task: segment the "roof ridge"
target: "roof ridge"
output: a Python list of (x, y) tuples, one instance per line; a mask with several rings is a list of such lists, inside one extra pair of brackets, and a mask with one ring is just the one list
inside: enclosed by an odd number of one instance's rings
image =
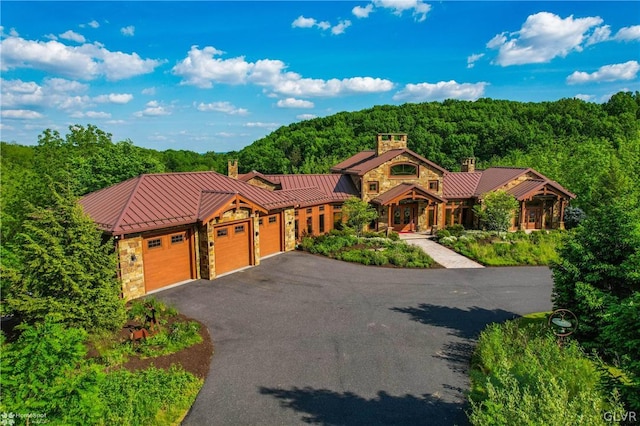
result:
[(142, 182), (147, 174), (142, 174), (137, 177), (138, 181), (132, 190), (128, 198), (116, 220), (111, 231), (114, 234), (119, 225), (124, 215), (132, 201), (136, 193)]

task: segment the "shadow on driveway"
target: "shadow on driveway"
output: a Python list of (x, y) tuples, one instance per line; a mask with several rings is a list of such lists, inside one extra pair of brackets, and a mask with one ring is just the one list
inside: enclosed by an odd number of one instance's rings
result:
[(449, 329), (451, 335), (467, 339), (475, 339), (478, 335), (488, 324), (496, 322), (500, 323), (518, 317), (515, 313), (499, 309), (495, 309), (491, 310), (474, 306), (466, 310), (455, 307), (440, 306), (431, 304), (424, 303), (414, 307), (399, 308), (399, 307), (389, 308), (393, 311), (410, 315), (411, 320), (425, 324)]
[(302, 388), (294, 387), (288, 390), (274, 388), (260, 387), (260, 393), (264, 395), (270, 395), (280, 400), (280, 405), (304, 414), (301, 420), (305, 423), (312, 424), (335, 425), (449, 425), (467, 425), (468, 421), (464, 413), (462, 404), (444, 401), (439, 398), (426, 394), (419, 397), (408, 394), (401, 396), (394, 396), (380, 390), (375, 398), (367, 399), (351, 392), (337, 392), (326, 389)]

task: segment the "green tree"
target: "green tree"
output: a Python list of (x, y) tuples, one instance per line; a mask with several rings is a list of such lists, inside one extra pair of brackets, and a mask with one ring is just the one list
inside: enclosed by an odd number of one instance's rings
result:
[(41, 321), (50, 313), (66, 324), (87, 329), (116, 329), (125, 322), (124, 303), (120, 296), (120, 285), (115, 275), (117, 263), (111, 240), (106, 240), (69, 191), (59, 194), (52, 189), (54, 204), (48, 208), (34, 207), (29, 217), (24, 223), (24, 232), (18, 236), (21, 243), (19, 251), (20, 268), (12, 274), (11, 295), (7, 300), (8, 306), (29, 322)]
[(497, 190), (483, 195), (482, 200), (482, 205), (474, 206), (474, 211), (479, 218), (482, 225), (485, 229), (502, 232), (508, 231), (515, 210), (518, 206), (517, 200), (510, 194), (503, 190)]
[(100, 372), (98, 367), (90, 364), (84, 359), (87, 352), (85, 344), (86, 333), (83, 329), (67, 328), (54, 320), (54, 316), (47, 316), (41, 324), (23, 326), (21, 335), (15, 343), (2, 344), (3, 362), (1, 380), (3, 395), (0, 405), (0, 411), (21, 414), (42, 414), (47, 423), (75, 425), (96, 424), (100, 419), (102, 404), (99, 394), (99, 384), (104, 375)]
[(372, 221), (378, 217), (378, 213), (376, 211), (370, 204), (355, 197), (351, 197), (344, 201), (342, 209), (343, 214), (346, 216), (346, 226), (354, 231), (358, 237), (361, 235), (365, 227)]

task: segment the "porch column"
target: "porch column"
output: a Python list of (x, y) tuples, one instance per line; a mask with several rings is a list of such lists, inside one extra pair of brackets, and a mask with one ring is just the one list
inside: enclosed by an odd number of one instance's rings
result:
[(541, 229), (546, 229), (546, 200), (543, 199), (542, 204), (542, 210), (541, 225)]
[(524, 230), (526, 229), (526, 225), (525, 218), (526, 212), (525, 201), (524, 200), (520, 202), (520, 230)]
[(391, 203), (388, 207), (388, 224), (387, 228), (390, 229), (391, 229), (392, 217), (392, 207)]
[(565, 230), (564, 219), (565, 201), (564, 199), (560, 199), (560, 216), (559, 229)]

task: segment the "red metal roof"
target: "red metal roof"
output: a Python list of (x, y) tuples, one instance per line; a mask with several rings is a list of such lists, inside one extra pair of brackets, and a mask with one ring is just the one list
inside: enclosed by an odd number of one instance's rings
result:
[(483, 194), (497, 189), (517, 178), (530, 171), (542, 178), (544, 177), (531, 169), (527, 168), (499, 167), (492, 167), (483, 171), (482, 172), (482, 176), (479, 182), (474, 195), (479, 197)]
[(457, 198), (470, 198), (474, 196), (477, 187), (482, 175), (482, 172), (450, 172), (444, 174), (443, 181), (443, 196), (448, 199)]
[(414, 157), (436, 169), (443, 173), (447, 173), (447, 170), (414, 152), (408, 149), (405, 148), (401, 149), (395, 149), (387, 151), (379, 155), (374, 151), (364, 151), (359, 153), (331, 168), (331, 172), (338, 173), (356, 174), (360, 176), (388, 161), (402, 154), (407, 154)]
[[(340, 202), (352, 196), (359, 197), (359, 193), (355, 187), (350, 177), (346, 175), (334, 174), (288, 174), (286, 175), (265, 175), (272, 181), (277, 181), (281, 186), (282, 190), (286, 190), (310, 188), (316, 188), (324, 194), (328, 202)], [(273, 191), (277, 193), (283, 191)]]
[(439, 196), (416, 184), (408, 183), (402, 183), (387, 191), (375, 198), (370, 201), (379, 204), (384, 205), (390, 202), (396, 198), (414, 190), (421, 193), (422, 195), (436, 200), (442, 202), (446, 202), (446, 200)]
[(279, 182), (276, 180), (274, 180), (266, 175), (265, 175), (255, 170), (248, 173), (238, 175), (238, 180), (240, 180), (246, 182), (255, 177), (257, 177), (265, 181), (274, 185), (277, 185)]
[[(103, 230), (118, 235), (192, 223), (197, 221), (202, 210), (201, 202), (209, 209), (222, 202), (228, 193), (239, 194), (255, 203), (268, 209), (276, 209), (295, 205), (295, 201), (276, 191), (269, 191), (228, 177), (214, 172), (187, 172), (143, 175), (87, 195), (80, 199), (80, 203), (84, 209)], [(212, 195), (201, 196), (202, 191), (211, 191)]]

